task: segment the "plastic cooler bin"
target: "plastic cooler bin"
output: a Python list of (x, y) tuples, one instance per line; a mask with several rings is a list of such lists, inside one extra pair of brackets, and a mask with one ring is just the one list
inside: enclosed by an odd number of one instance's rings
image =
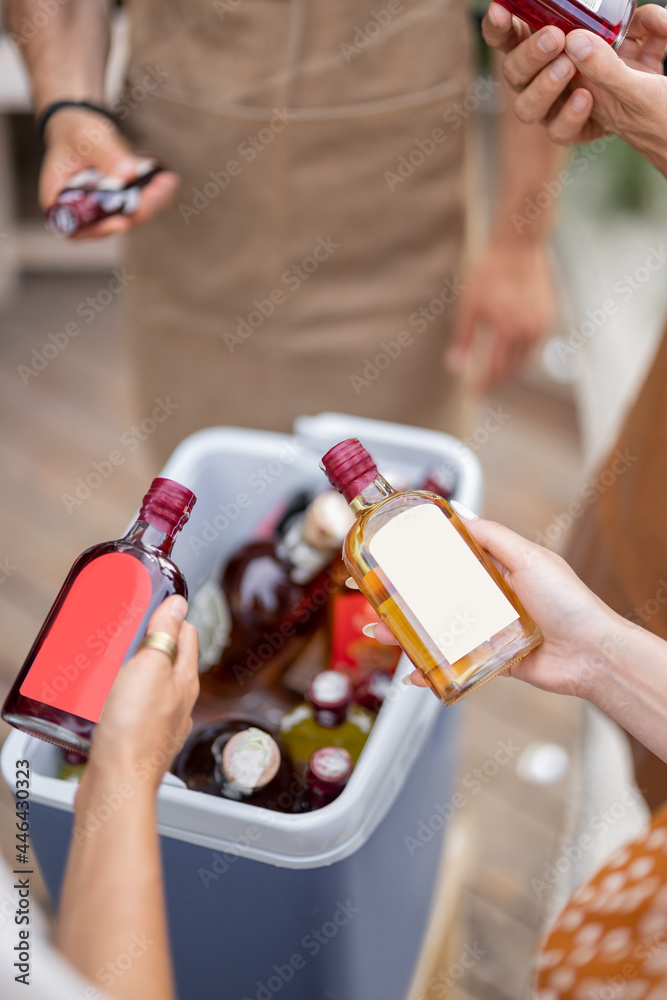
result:
[[(159, 791), (159, 819), (174, 966), (182, 1000), (404, 1000), (417, 962), (435, 887), (448, 810), (435, 808), (450, 801), (455, 770), (459, 709), (444, 709), (428, 690), (411, 690), (398, 683), (410, 666), (403, 656), (394, 685), (347, 787), (337, 801), (315, 813), (291, 816), (190, 791), (169, 775)], [(414, 483), (445, 459), (459, 470), (458, 500), (475, 510), (481, 502), (481, 471), (476, 458), (460, 441), (436, 432), (333, 414), (297, 419), (293, 435), (214, 427), (191, 436), (178, 447), (162, 472), (192, 488), (199, 498), (192, 517), (176, 542), (174, 555), (193, 593), (274, 507), (277, 499), (304, 488), (325, 486), (318, 460), (330, 446), (347, 436), (359, 436), (386, 472), (395, 471)], [(16, 759), (32, 760), (31, 843), (54, 901), (59, 894), (69, 842), (75, 785), (54, 778), (58, 759), (52, 746), (13, 731), (2, 750), (2, 773), (11, 784)]]

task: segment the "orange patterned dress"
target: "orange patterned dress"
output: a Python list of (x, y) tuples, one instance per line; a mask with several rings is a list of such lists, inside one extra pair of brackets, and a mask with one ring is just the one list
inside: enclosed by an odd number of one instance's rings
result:
[(644, 835), (623, 848), (589, 881), (578, 888), (549, 933), (538, 959), (537, 1000), (667, 1000), (667, 809), (663, 809), (653, 818)]

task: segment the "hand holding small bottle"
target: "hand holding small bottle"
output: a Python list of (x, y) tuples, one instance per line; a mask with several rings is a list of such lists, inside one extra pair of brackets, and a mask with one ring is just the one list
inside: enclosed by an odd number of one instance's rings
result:
[[(54, 204), (58, 195), (67, 185), (68, 180), (86, 168), (95, 168), (103, 174), (129, 182), (138, 175), (147, 158), (135, 154), (119, 131), (105, 117), (82, 108), (62, 108), (47, 123), (45, 133), (46, 152), (41, 168), (39, 184), (39, 198), (42, 208), (46, 211)], [(126, 231), (146, 221), (163, 209), (171, 200), (178, 186), (179, 178), (174, 172), (161, 171), (141, 190), (138, 208), (129, 215), (115, 215), (87, 226), (70, 238), (98, 238)]]
[[(490, 521), (465, 518), (466, 527), (483, 549), (491, 555), (503, 577), (515, 592), (529, 614), (539, 623), (544, 639), (542, 645), (506, 671), (507, 675), (527, 681), (535, 686), (555, 693), (588, 697), (588, 692), (595, 679), (600, 649), (604, 649), (618, 629), (628, 625), (601, 602), (577, 577), (574, 572), (560, 556), (529, 541), (505, 527)], [(387, 625), (381, 624), (375, 628), (374, 637), (383, 642), (396, 642)], [(410, 676), (414, 686), (425, 686), (421, 674), (416, 669)], [(457, 504), (459, 516), (464, 516)]]
[(667, 12), (660, 6), (651, 3), (637, 9), (618, 53), (591, 31), (577, 30), (566, 35), (559, 27), (547, 26), (532, 34), (529, 27), (495, 1), (489, 7), (482, 23), (483, 36), (489, 45), (505, 53), (503, 72), (510, 85), (517, 93), (513, 108), (522, 122), (543, 124), (550, 138), (558, 144), (571, 145), (592, 141), (608, 133), (619, 135), (663, 172), (667, 172), (664, 137), (667, 126), (667, 80), (662, 73), (667, 41)]
[(199, 691), (197, 633), (194, 627), (184, 620), (187, 613), (187, 602), (181, 595), (166, 598), (150, 618), (147, 634), (162, 633), (168, 635), (177, 643), (178, 651), (173, 666), (168, 655), (159, 649), (142, 648), (122, 667), (105, 703), (100, 720), (95, 729), (89, 761), (81, 780), (81, 793), (84, 797), (99, 783), (130, 782), (137, 781), (153, 793), (192, 728), (191, 714)]

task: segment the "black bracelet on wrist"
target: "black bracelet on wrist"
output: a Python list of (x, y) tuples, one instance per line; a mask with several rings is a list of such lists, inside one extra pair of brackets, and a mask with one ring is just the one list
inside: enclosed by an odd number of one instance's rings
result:
[(37, 122), (38, 131), (43, 142), (47, 123), (54, 114), (61, 109), (69, 107), (82, 108), (96, 113), (105, 117), (113, 123), (116, 127), (120, 129), (119, 118), (109, 109), (87, 101), (61, 100), (52, 103), (45, 108), (40, 115)]

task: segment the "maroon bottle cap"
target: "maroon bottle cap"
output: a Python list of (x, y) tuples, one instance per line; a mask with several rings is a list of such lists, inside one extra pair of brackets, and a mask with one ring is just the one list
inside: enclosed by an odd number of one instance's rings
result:
[(193, 492), (184, 486), (172, 480), (164, 478), (155, 478), (152, 483), (142, 502), (139, 518), (172, 535), (176, 534), (188, 520), (192, 509), (197, 499)]
[(378, 470), (371, 456), (356, 438), (350, 438), (336, 445), (323, 456), (321, 464), (332, 486), (342, 494), (348, 502), (352, 500), (378, 476)]
[(337, 792), (348, 780), (354, 767), (352, 758), (348, 751), (341, 747), (328, 746), (317, 749), (310, 757), (307, 775), (308, 784), (312, 785), (316, 784), (319, 791), (324, 794)]
[(327, 670), (320, 673), (313, 678), (308, 687), (308, 699), (316, 710), (333, 711), (333, 712), (345, 709), (352, 697), (353, 689), (351, 682), (346, 674), (338, 671)]

